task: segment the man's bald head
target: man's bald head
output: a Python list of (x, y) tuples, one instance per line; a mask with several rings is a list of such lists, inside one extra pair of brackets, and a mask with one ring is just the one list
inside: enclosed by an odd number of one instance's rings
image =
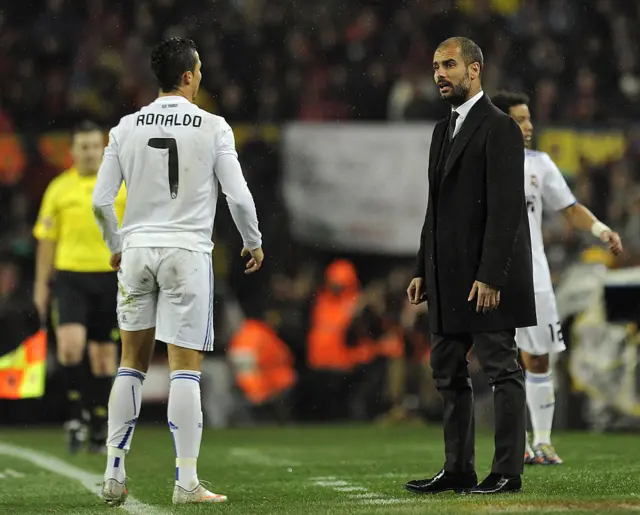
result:
[(458, 47), (460, 51), (460, 54), (463, 59), (466, 66), (470, 65), (473, 63), (478, 62), (481, 71), (484, 66), (484, 59), (482, 51), (478, 45), (471, 39), (463, 37), (452, 37), (443, 41), (435, 51), (451, 46)]

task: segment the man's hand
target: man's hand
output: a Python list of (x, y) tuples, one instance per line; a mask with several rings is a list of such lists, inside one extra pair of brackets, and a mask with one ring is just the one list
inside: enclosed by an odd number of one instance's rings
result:
[(622, 253), (623, 249), (620, 237), (618, 233), (613, 231), (605, 230), (600, 235), (600, 240), (608, 244), (609, 250), (612, 254), (617, 256)]
[(41, 286), (36, 285), (34, 291), (34, 295), (33, 300), (37, 311), (39, 316), (42, 323), (46, 323), (46, 317), (48, 305), (49, 305), (50, 293), (49, 287), (45, 285)]
[(493, 288), (486, 284), (479, 281), (474, 281), (473, 285), (468, 298), (469, 303), (477, 296), (476, 312), (484, 314), (494, 310), (500, 305), (500, 290)]
[(110, 262), (110, 266), (111, 266), (113, 270), (118, 271), (120, 270), (121, 258), (122, 254), (120, 253), (116, 253), (111, 255)]
[(247, 262), (246, 267), (245, 274), (249, 274), (253, 273), (257, 271), (261, 268), (264, 257), (263, 251), (261, 247), (254, 249), (249, 249), (245, 247), (241, 252), (241, 257), (245, 257), (247, 254), (251, 254), (251, 259)]
[(407, 290), (408, 300), (409, 298), (410, 303), (416, 305), (420, 304), (426, 300), (426, 294), (424, 282), (424, 278), (417, 277), (413, 278)]

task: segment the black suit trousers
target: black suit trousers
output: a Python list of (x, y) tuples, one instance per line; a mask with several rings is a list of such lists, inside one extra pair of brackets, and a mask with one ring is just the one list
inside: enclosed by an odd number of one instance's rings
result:
[(436, 386), (443, 399), (443, 408), (445, 448), (445, 470), (454, 474), (475, 471), (475, 435), (473, 394), (467, 359), (468, 351), (474, 346), (481, 366), (494, 390), (495, 430), (495, 452), (491, 472), (507, 475), (519, 475), (523, 473), (525, 444), (525, 420), (526, 404), (524, 375), (518, 361), (518, 353), (515, 341), (515, 330), (497, 332), (447, 335), (432, 335), (431, 365)]

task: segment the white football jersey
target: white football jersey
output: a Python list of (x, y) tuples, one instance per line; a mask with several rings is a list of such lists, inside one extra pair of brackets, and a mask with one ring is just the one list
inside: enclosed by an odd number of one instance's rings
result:
[(525, 154), (525, 191), (531, 238), (533, 269), (534, 288), (536, 292), (552, 291), (552, 282), (548, 263), (545, 253), (542, 231), (542, 222), (543, 208), (555, 211), (560, 211), (576, 203), (576, 200), (559, 169), (545, 152), (526, 149)]
[[(210, 253), (213, 247), (212, 237), (219, 183), (227, 198), (231, 213), (241, 235), (245, 246), (252, 249), (262, 246), (255, 206), (239, 164), (232, 130), (223, 118), (208, 113), (182, 97), (165, 95), (136, 113), (123, 117), (118, 125), (111, 130), (93, 195), (94, 211), (106, 241), (112, 252), (118, 252), (129, 247), (178, 247), (193, 251)], [(126, 209), (121, 229), (114, 222), (112, 204), (123, 180), (127, 191)]]

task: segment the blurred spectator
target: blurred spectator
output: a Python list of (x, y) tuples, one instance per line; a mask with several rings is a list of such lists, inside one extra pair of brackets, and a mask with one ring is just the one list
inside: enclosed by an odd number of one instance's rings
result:
[(252, 407), (253, 417), (256, 421), (263, 422), (273, 421), (284, 423), (291, 420), (292, 408), (292, 390), (296, 382), (293, 355), (287, 346), (278, 336), (274, 330), (278, 323), (279, 318), (277, 312), (266, 312), (258, 319), (246, 319), (229, 343), (228, 355), (234, 369), (237, 383)]
[(584, 122), (621, 118), (640, 96), (640, 61), (637, 53), (638, 35), (633, 31), (640, 14), (632, 2), (542, 1), (482, 2), (454, 0), (361, 3), (353, 2), (317, 5), (309, 1), (217, 3), (214, 11), (206, 0), (192, 0), (187, 11), (178, 0), (101, 1), (40, 0), (4, 6), (0, 23), (0, 131), (12, 122), (20, 128), (68, 127), (82, 112), (112, 126), (119, 117), (151, 100), (156, 92), (147, 61), (148, 48), (163, 36), (182, 35), (193, 38), (200, 47), (203, 70), (201, 105), (234, 121), (277, 122), (296, 117), (310, 120), (403, 118), (407, 105), (409, 119), (420, 119), (432, 112), (427, 103), (436, 104), (435, 88), (428, 87), (431, 75), (431, 53), (438, 42), (452, 34), (473, 36), (485, 51), (485, 84), (489, 95), (498, 87), (524, 88), (532, 94), (534, 115), (539, 124), (567, 117)]
[(317, 414), (323, 419), (331, 419), (346, 418), (348, 409), (348, 381), (354, 366), (354, 356), (347, 344), (347, 332), (356, 312), (360, 296), (360, 286), (354, 265), (348, 260), (335, 260), (326, 269), (324, 283), (316, 295), (310, 318), (307, 353), (307, 363), (315, 378), (315, 403)]

